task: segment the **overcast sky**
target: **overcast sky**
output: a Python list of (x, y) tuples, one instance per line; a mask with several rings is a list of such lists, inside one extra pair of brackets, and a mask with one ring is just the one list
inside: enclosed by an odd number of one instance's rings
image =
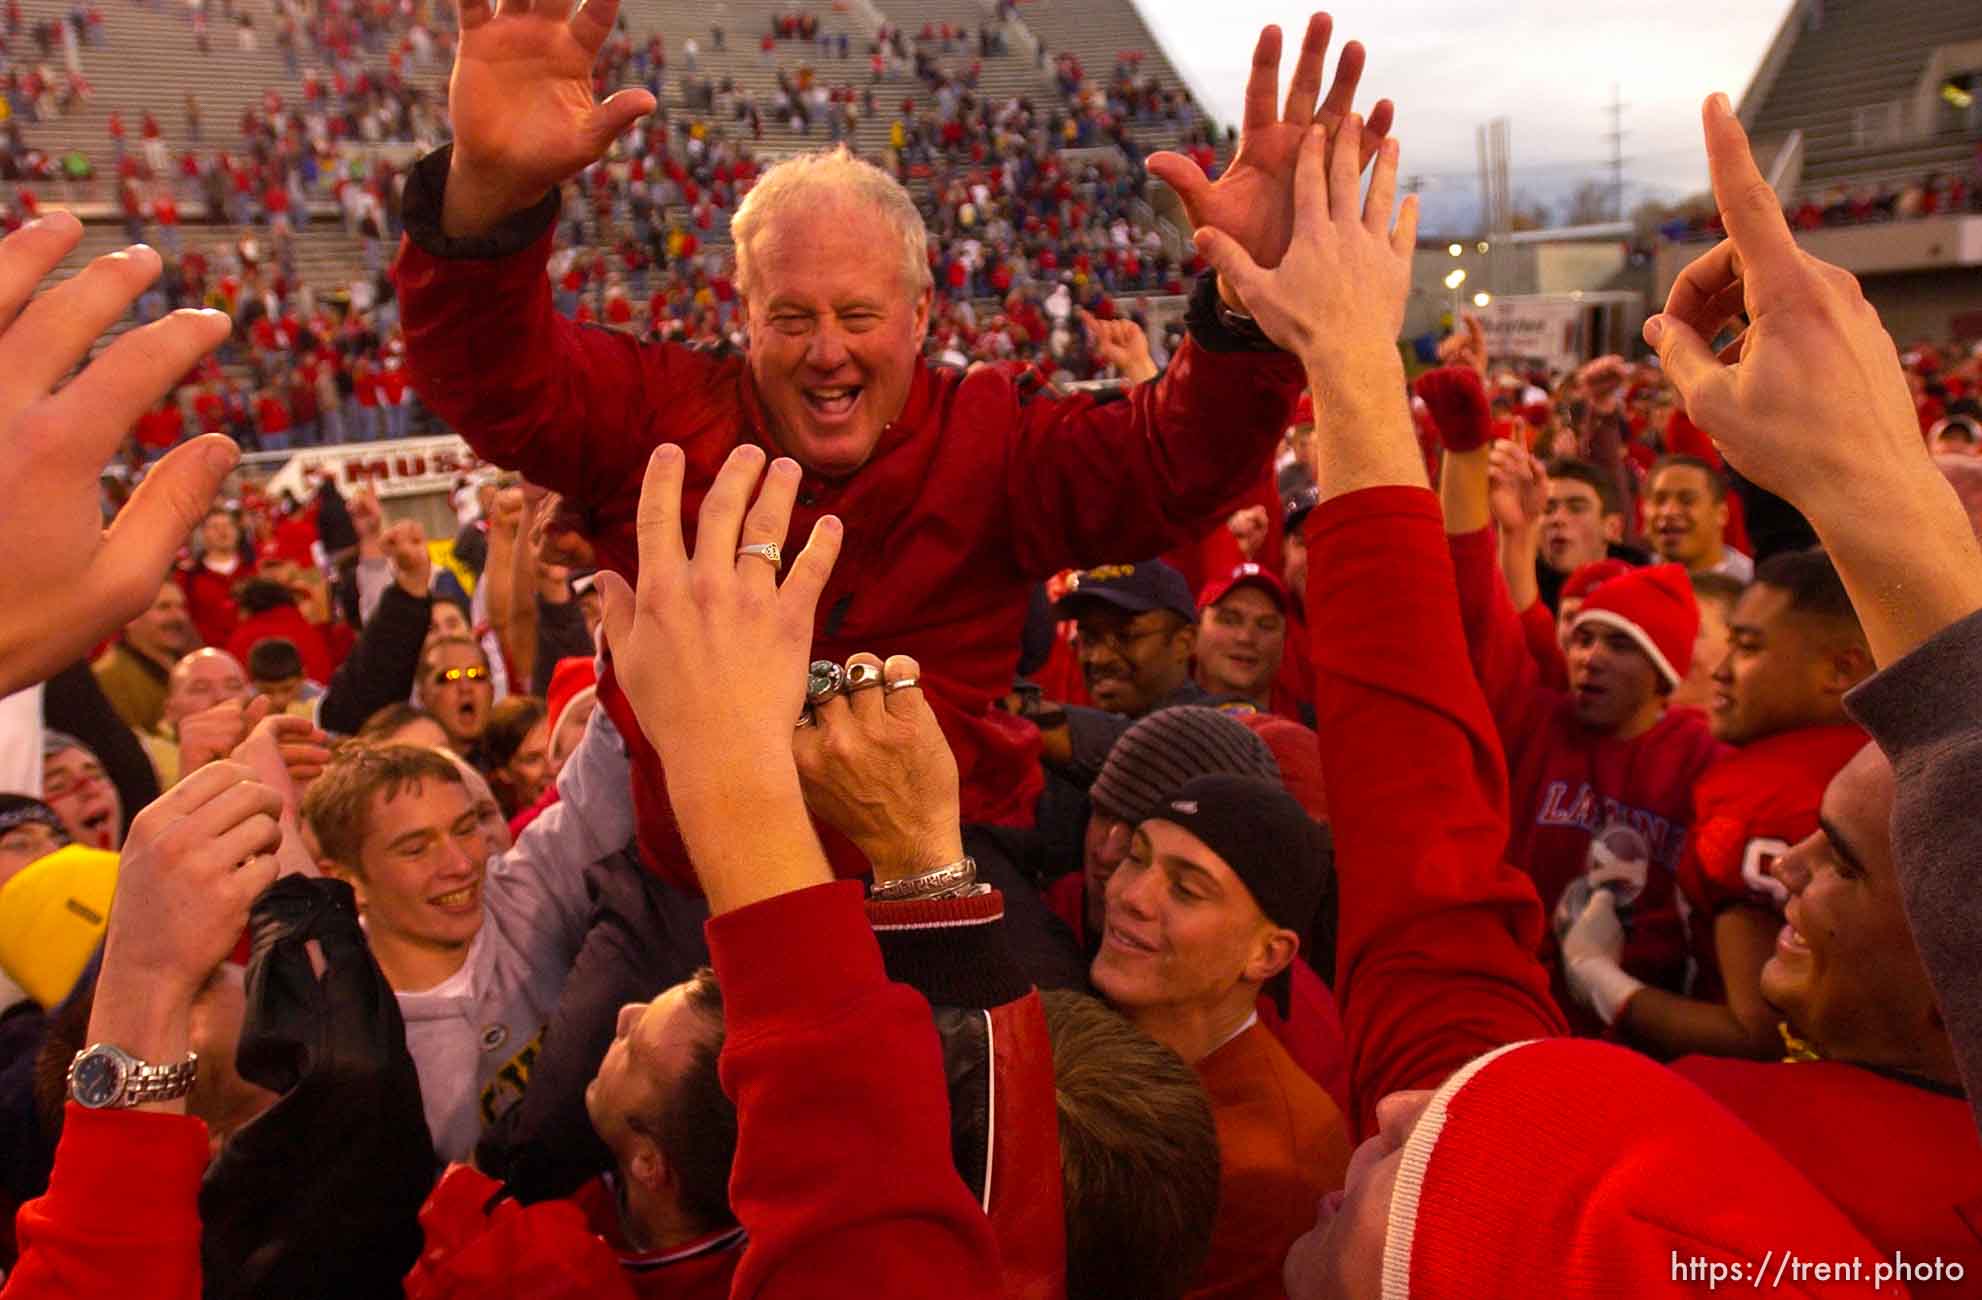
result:
[[(1495, 116), (1509, 117), (1514, 190), (1553, 204), (1587, 176), (1607, 176), (1612, 84), (1622, 99), (1628, 206), (1650, 194), (1670, 199), (1706, 189), (1698, 105), (1718, 89), (1738, 103), (1791, 0), (1664, 0), (1656, 5), (1620, 0), (1510, 0), (1497, 6), (1441, 0), (1382, 0), (1378, 3), (1334, 5), (1335, 47), (1353, 37), (1369, 49), (1360, 107), (1387, 96), (1397, 103), (1403, 172), (1424, 176), (1427, 224), (1443, 229), (1474, 220), (1478, 192), (1475, 126)], [(1223, 122), (1237, 122), (1253, 44), (1262, 25), (1277, 22), (1286, 34), (1282, 91), (1308, 11), (1279, 0), (1135, 0), (1169, 55)]]

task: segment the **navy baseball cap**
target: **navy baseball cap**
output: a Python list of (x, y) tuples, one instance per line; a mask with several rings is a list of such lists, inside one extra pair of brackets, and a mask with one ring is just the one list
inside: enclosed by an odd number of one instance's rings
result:
[(1195, 622), (1197, 609), (1186, 579), (1179, 571), (1158, 559), (1133, 564), (1102, 566), (1078, 572), (1069, 582), (1067, 590), (1052, 610), (1056, 619), (1075, 619), (1099, 602), (1133, 613), (1167, 608), (1188, 622)]

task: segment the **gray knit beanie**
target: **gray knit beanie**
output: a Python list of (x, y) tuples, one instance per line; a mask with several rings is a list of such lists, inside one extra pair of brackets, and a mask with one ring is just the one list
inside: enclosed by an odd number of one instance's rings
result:
[(1151, 816), (1185, 783), (1202, 775), (1225, 774), (1260, 777), (1280, 785), (1282, 776), (1271, 750), (1248, 726), (1212, 707), (1189, 705), (1159, 710), (1141, 719), (1116, 741), (1090, 791), (1090, 801), (1096, 812), (1137, 824)]

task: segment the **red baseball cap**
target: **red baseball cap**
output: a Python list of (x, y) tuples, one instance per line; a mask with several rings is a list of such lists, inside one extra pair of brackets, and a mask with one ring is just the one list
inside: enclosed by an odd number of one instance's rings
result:
[(1289, 605), (1288, 593), (1281, 579), (1265, 568), (1255, 563), (1247, 562), (1238, 565), (1226, 576), (1212, 580), (1201, 591), (1197, 606), (1201, 611), (1220, 602), (1233, 590), (1242, 586), (1254, 586), (1265, 592), (1284, 614)]

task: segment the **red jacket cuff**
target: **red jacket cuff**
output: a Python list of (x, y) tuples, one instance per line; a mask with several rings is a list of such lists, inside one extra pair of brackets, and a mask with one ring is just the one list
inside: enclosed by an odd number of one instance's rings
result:
[(704, 927), (712, 962), (723, 990), (727, 1022), (734, 1033), (766, 1019), (805, 1017), (837, 1007), (854, 994), (889, 982), (864, 906), (864, 890), (860, 882), (845, 879), (780, 895), (712, 918)]
[(143, 1226), (147, 1235), (164, 1235), (179, 1231), (199, 1232), (197, 1201), (199, 1186), (211, 1155), (206, 1124), (195, 1117), (127, 1109), (95, 1110), (66, 1102), (62, 1134), (43, 1210), (49, 1217), (74, 1222)]

